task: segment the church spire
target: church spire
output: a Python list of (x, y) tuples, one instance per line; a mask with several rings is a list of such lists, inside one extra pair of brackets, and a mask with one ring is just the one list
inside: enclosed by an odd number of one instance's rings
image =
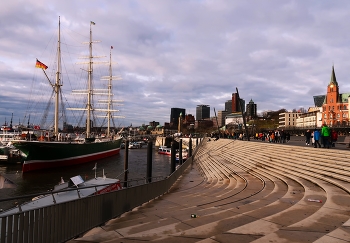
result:
[(332, 85), (338, 86), (338, 84), (336, 78), (334, 69), (334, 65), (332, 65), (332, 70), (331, 79), (329, 85), (334, 84)]

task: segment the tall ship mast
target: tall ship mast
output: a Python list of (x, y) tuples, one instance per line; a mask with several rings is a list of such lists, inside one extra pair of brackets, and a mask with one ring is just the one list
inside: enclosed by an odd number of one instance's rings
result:
[[(83, 93), (87, 95), (87, 102), (84, 108), (71, 108), (70, 110), (81, 110), (86, 111), (86, 138), (83, 140), (58, 141), (59, 135), (58, 125), (59, 117), (59, 102), (61, 87), (62, 85), (60, 80), (61, 68), (60, 32), (60, 20), (58, 29), (57, 62), (56, 80), (55, 85), (50, 81), (45, 71), (48, 67), (44, 64), (37, 60), (36, 67), (42, 68), (46, 77), (54, 89), (55, 95), (55, 110), (54, 127), (55, 141), (35, 141), (17, 140), (13, 142), (14, 146), (22, 151), (25, 155), (22, 171), (25, 172), (36, 170), (67, 166), (84, 163), (119, 154), (122, 137), (118, 134), (104, 138), (95, 139), (92, 135), (91, 130), (91, 115), (94, 110), (99, 111), (106, 112), (108, 119), (108, 135), (110, 130), (110, 124), (109, 120), (113, 117), (112, 112), (119, 112), (112, 109), (112, 88), (111, 81), (121, 79), (118, 77), (113, 77), (111, 67), (111, 52), (110, 55), (110, 61), (109, 80), (107, 92), (102, 90), (93, 90), (92, 80), (93, 64), (94, 65), (92, 51), (92, 25), (96, 25), (91, 20), (90, 25), (89, 53), (87, 90), (72, 92), (74, 93)], [(108, 95), (107, 104), (107, 109), (94, 109), (92, 96), (97, 94)]]
[(111, 121), (114, 121), (113, 118), (126, 118), (123, 116), (115, 116), (114, 114), (115, 112), (119, 112), (119, 110), (114, 110), (113, 108), (114, 104), (119, 106), (123, 105), (120, 103), (124, 101), (122, 100), (113, 100), (112, 83), (113, 80), (121, 80), (121, 76), (113, 76), (112, 71), (112, 51), (113, 47), (112, 45), (110, 50), (109, 69), (109, 76), (104, 76), (100, 79), (102, 80), (106, 80), (108, 81), (107, 92), (105, 95), (108, 97), (107, 100), (99, 100), (99, 103), (106, 104), (107, 104), (107, 110), (103, 109), (96, 109), (96, 110), (101, 112), (105, 112), (107, 114), (104, 116), (97, 116), (103, 118), (107, 118), (107, 137), (111, 136), (110, 135)]

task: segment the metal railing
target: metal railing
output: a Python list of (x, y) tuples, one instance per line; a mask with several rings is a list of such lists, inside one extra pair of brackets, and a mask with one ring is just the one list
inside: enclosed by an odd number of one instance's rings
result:
[(192, 163), (198, 147), (195, 150), (192, 157), (188, 159), (169, 176), (162, 180), (157, 181), (142, 185), (135, 186), (124, 189), (90, 197), (81, 198), (76, 200), (22, 212), (2, 217), (0, 215), (0, 243), (20, 242), (37, 243), (64, 242), (82, 234), (95, 227), (102, 225), (109, 220), (117, 217), (141, 205), (166, 193)]

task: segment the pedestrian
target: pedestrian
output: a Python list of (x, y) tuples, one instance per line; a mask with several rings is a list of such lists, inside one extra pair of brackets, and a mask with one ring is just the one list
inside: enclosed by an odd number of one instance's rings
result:
[(279, 142), (284, 143), (286, 142), (286, 134), (283, 129), (282, 129), (280, 133), (281, 141)]
[(330, 138), (330, 131), (328, 126), (324, 123), (322, 127), (321, 134), (323, 142), (323, 147), (326, 148), (326, 147), (329, 148), (330, 146), (329, 142)]
[(286, 142), (288, 143), (290, 140), (290, 133), (288, 131), (286, 134)]
[(280, 141), (280, 134), (279, 130), (276, 130), (275, 133), (275, 137), (274, 141), (275, 143), (279, 143)]
[(271, 143), (275, 141), (275, 133), (272, 131), (269, 136), (269, 142)]
[(306, 141), (306, 145), (310, 145), (311, 134), (310, 130), (307, 130), (305, 133)]
[(314, 148), (317, 148), (317, 143), (319, 147), (320, 149), (321, 147), (321, 145), (319, 141), (320, 139), (320, 133), (318, 129), (315, 129), (314, 132)]
[(338, 137), (338, 133), (333, 129), (331, 133), (331, 141), (332, 147), (335, 147), (335, 142), (337, 142)]

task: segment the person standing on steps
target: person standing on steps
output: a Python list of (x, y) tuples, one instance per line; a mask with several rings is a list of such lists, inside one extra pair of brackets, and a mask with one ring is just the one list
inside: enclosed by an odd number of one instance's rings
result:
[(323, 142), (323, 147), (326, 148), (326, 147), (329, 148), (330, 146), (329, 142), (330, 138), (330, 131), (328, 126), (324, 123), (322, 127), (321, 134)]
[(320, 139), (320, 133), (318, 129), (315, 129), (313, 135), (314, 133), (314, 148), (317, 148), (317, 143), (319, 147), (320, 149), (321, 147), (321, 145), (319, 141)]

